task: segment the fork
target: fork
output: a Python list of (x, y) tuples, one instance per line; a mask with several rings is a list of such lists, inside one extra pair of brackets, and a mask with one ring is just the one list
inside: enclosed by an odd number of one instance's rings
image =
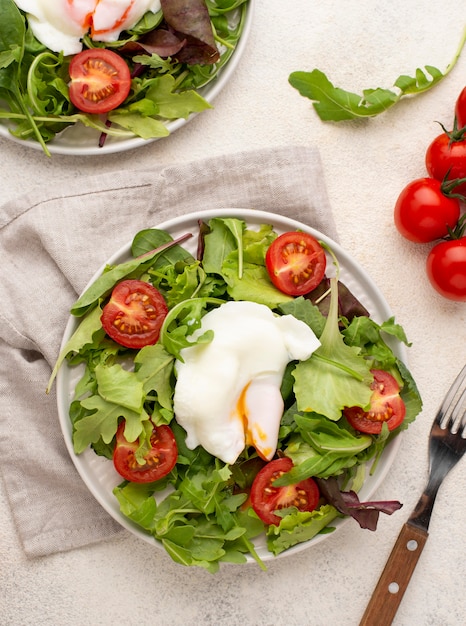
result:
[(399, 606), (428, 537), (428, 528), (437, 492), (444, 478), (460, 459), (466, 450), (466, 365), (458, 375), (441, 404), (431, 428), (429, 440), (429, 475), (427, 484), (423, 493), (408, 520), (402, 528), (360, 623), (360, 626), (390, 626)]

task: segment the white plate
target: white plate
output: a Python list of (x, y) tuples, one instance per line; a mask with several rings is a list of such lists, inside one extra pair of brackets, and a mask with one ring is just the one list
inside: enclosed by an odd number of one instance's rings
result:
[[(175, 238), (187, 233), (198, 234), (198, 220), (208, 221), (214, 217), (235, 217), (245, 220), (250, 228), (256, 228), (265, 223), (271, 224), (278, 233), (294, 230), (302, 230), (327, 243), (338, 258), (341, 272), (341, 280), (364, 305), (378, 324), (394, 316), (381, 293), (366, 272), (335, 242), (309, 226), (283, 216), (268, 212), (244, 209), (221, 209), (205, 211), (176, 218), (157, 225), (156, 228), (166, 230)], [(60, 424), (70, 456), (87, 487), (104, 509), (118, 522), (132, 533), (149, 543), (163, 549), (159, 543), (120, 513), (118, 502), (111, 490), (122, 481), (114, 469), (112, 462), (95, 454), (90, 448), (78, 456), (73, 452), (71, 423), (69, 417), (69, 408), (75, 385), (79, 377), (75, 369), (69, 367), (66, 363), (60, 368), (57, 379), (57, 399)], [(368, 500), (383, 481), (395, 458), (401, 440), (399, 435), (385, 449), (379, 461), (375, 473), (367, 478), (359, 494), (361, 501)], [(333, 536), (344, 523), (348, 522), (349, 518), (335, 520), (330, 525), (337, 529), (334, 533), (318, 535), (308, 542), (299, 544), (280, 554), (279, 556), (288, 556), (318, 543)], [(129, 242), (107, 261), (112, 265), (121, 263), (131, 258)], [(276, 558), (267, 550), (264, 536), (255, 541), (258, 554), (263, 561)], [(62, 346), (67, 342), (79, 324), (79, 320), (71, 316), (65, 330)], [(407, 359), (406, 348), (398, 342), (391, 346), (397, 356), (406, 363)], [(194, 236), (182, 245), (195, 256), (197, 249), (197, 236)], [(92, 284), (103, 271), (104, 265), (94, 276), (88, 284)], [(362, 532), (356, 522), (352, 521), (355, 526), (355, 532)], [(252, 557), (248, 556), (248, 561), (253, 562)]]
[[(103, 147), (98, 146), (100, 133), (94, 129), (86, 127), (78, 123), (66, 129), (47, 144), (50, 154), (73, 155), (77, 156), (111, 154), (137, 148), (161, 138), (144, 139), (136, 136), (120, 139), (116, 137), (108, 136)], [(217, 77), (204, 87), (198, 90), (208, 103), (212, 104), (217, 95), (221, 92), (232, 76), (244, 51), (251, 30), (254, 0), (248, 0), (243, 30), (234, 52), (224, 67), (219, 70)], [(36, 140), (21, 140), (10, 133), (5, 122), (0, 119), (0, 136), (31, 148), (42, 151), (42, 147)], [(182, 118), (168, 122), (166, 126), (171, 135), (197, 115), (193, 114), (186, 119)]]

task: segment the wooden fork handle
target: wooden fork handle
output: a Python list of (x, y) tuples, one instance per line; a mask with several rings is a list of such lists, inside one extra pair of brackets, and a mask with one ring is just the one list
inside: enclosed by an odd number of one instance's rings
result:
[(428, 537), (428, 532), (405, 522), (398, 537), (375, 589), (360, 623), (360, 626), (389, 626), (393, 620), (423, 549)]

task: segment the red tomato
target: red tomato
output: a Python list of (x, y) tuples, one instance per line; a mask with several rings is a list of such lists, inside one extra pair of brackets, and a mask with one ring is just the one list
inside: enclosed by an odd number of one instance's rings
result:
[(462, 302), (466, 301), (466, 237), (444, 241), (434, 246), (430, 252), (427, 259), (427, 275), (432, 285), (436, 291), (446, 298), (453, 300)]
[(140, 465), (136, 459), (135, 453), (139, 445), (138, 439), (134, 442), (128, 442), (124, 436), (125, 421), (119, 425), (116, 435), (116, 443), (113, 455), (113, 460), (116, 471), (126, 480), (137, 483), (146, 483), (158, 480), (168, 474), (176, 464), (177, 458), (177, 448), (175, 438), (170, 427), (166, 425), (154, 426), (150, 441), (152, 447), (144, 457), (145, 464)]
[(264, 523), (269, 524), (279, 525), (282, 518), (275, 514), (275, 510), (294, 506), (301, 511), (312, 511), (316, 508), (320, 495), (316, 482), (310, 478), (293, 485), (278, 487), (273, 487), (273, 482), (294, 467), (291, 459), (284, 457), (268, 462), (258, 473), (251, 487), (251, 503), (254, 510)]
[(129, 348), (139, 349), (147, 345), (152, 345), (157, 342), (163, 322), (168, 312), (167, 306), (161, 293), (150, 284), (139, 280), (125, 280), (115, 286), (110, 299), (103, 309), (101, 319), (102, 325), (106, 333), (119, 344)]
[(324, 276), (326, 267), (326, 256), (321, 244), (311, 235), (301, 232), (288, 232), (277, 237), (267, 250), (266, 257), (266, 267), (272, 282), (281, 292), (294, 296), (303, 295), (310, 292), (320, 283)]
[[(454, 140), (449, 137), (447, 133), (443, 133), (435, 138), (428, 147), (425, 158), (426, 167), (427, 171), (432, 178), (442, 181), (448, 176), (448, 180), (466, 178), (466, 140)], [(466, 194), (466, 182), (452, 189), (452, 193)]]
[(361, 432), (371, 434), (380, 434), (383, 422), (386, 422), (389, 430), (391, 431), (398, 427), (404, 419), (406, 412), (405, 404), (399, 394), (400, 389), (397, 380), (390, 374), (382, 370), (371, 370), (374, 378), (371, 388), (373, 392), (371, 396), (371, 405), (369, 411), (365, 412), (361, 407), (353, 407), (345, 408), (343, 412), (350, 425), (355, 429)]
[(84, 50), (73, 57), (69, 67), (71, 82), (69, 86), (69, 93), (71, 101), (76, 108), (87, 113), (99, 114), (107, 112), (116, 108), (125, 100), (129, 93), (131, 85), (131, 79), (129, 67), (122, 57), (110, 50), (101, 48)]
[(457, 223), (460, 215), (460, 204), (456, 198), (450, 198), (442, 193), (442, 182), (431, 178), (422, 178), (413, 181), (404, 188), (397, 200), (395, 205), (394, 216), (395, 224), (400, 234), (410, 241), (418, 243), (426, 243), (446, 236), (449, 228), (453, 229)]
[(466, 126), (466, 86), (461, 92), (456, 102), (455, 109), (455, 113), (457, 125), (457, 128), (460, 129)]

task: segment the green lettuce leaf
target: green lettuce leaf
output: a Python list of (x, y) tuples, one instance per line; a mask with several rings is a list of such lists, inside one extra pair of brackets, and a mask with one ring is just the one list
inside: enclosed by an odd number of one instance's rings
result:
[(331, 505), (324, 505), (312, 512), (297, 512), (286, 515), (282, 520), (278, 526), (272, 525), (269, 526), (266, 533), (268, 549), (276, 556), (293, 546), (299, 543), (308, 541), (325, 529), (326, 534), (335, 530), (327, 525), (339, 515), (338, 511)]
[(295, 380), (294, 390), (297, 402), (298, 410), (304, 412), (315, 412), (335, 421), (340, 419), (342, 410), (346, 406), (356, 406), (369, 407), (372, 392), (370, 387), (373, 377), (370, 371), (370, 363), (360, 353), (360, 348), (346, 345), (340, 332), (338, 322), (338, 294), (336, 278), (331, 278), (331, 301), (329, 313), (323, 332), (320, 337), (321, 345), (308, 360), (298, 363), (293, 373)]

